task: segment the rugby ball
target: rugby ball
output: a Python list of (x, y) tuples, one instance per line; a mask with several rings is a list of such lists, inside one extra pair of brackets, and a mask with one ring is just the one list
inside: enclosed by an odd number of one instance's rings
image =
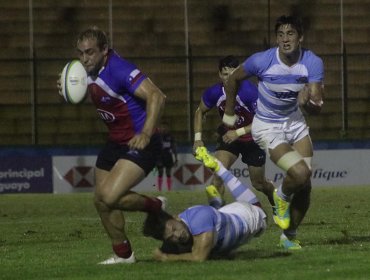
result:
[(74, 104), (77, 104), (83, 101), (86, 95), (87, 91), (87, 73), (83, 66), (79, 60), (73, 60), (68, 62), (63, 69), (60, 82), (61, 82), (62, 95), (66, 102)]

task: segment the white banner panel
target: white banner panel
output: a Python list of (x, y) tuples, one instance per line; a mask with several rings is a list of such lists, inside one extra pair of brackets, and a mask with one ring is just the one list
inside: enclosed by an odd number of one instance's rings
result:
[(53, 156), (53, 177), (54, 193), (84, 192), (91, 192), (95, 184), (94, 175), (94, 169), (96, 158), (96, 156)]
[[(370, 185), (370, 150), (355, 150), (323, 150), (315, 151), (314, 157), (312, 163), (312, 182), (313, 186), (341, 186)], [(54, 191), (56, 193), (87, 191), (92, 191), (94, 184), (94, 168), (96, 156), (53, 156), (53, 169)], [(195, 159), (192, 154), (178, 154), (178, 165), (173, 168), (172, 185), (172, 190), (187, 190), (200, 189), (211, 182), (212, 178), (212, 172)], [(274, 182), (275, 186), (279, 186), (285, 173), (268, 160), (266, 164), (266, 177)], [(141, 183), (133, 189), (137, 191), (152, 191), (156, 190), (157, 176), (157, 171), (153, 170)], [(247, 166), (238, 159), (231, 169), (235, 176), (239, 178), (244, 182), (250, 184)], [(166, 180), (163, 178), (162, 190), (166, 191)]]

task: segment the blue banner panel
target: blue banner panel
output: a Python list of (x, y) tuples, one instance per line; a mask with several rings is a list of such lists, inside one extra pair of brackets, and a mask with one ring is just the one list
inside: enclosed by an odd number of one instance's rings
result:
[(10, 157), (2, 157), (0, 161), (0, 194), (9, 193), (53, 193), (52, 170), (52, 162), (50, 156), (12, 156)]

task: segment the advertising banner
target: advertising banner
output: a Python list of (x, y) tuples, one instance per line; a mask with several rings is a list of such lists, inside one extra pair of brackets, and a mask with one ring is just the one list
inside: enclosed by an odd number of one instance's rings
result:
[(0, 194), (9, 193), (50, 193), (53, 191), (51, 163), (51, 156), (21, 156), (17, 155), (13, 156), (2, 157), (0, 163)]
[(86, 192), (91, 192), (95, 184), (94, 177), (94, 169), (96, 158), (96, 156), (53, 156), (53, 171), (54, 193)]
[[(370, 185), (370, 174), (369, 170), (370, 162), (370, 150), (322, 150), (316, 151), (312, 163), (312, 184), (314, 187), (323, 186), (334, 186), (338, 187), (343, 186)], [(58, 156), (53, 158), (54, 176), (54, 193), (60, 193), (71, 192), (92, 191), (94, 184), (94, 168), (96, 156)], [(207, 185), (211, 183), (213, 173), (201, 163), (195, 159), (193, 155), (189, 153), (178, 154), (178, 165), (173, 168), (172, 177), (172, 190), (189, 190), (202, 189)], [(156, 186), (158, 172), (154, 169), (145, 179), (136, 186), (133, 190), (138, 191), (152, 191), (157, 190)], [(277, 186), (281, 183), (285, 174), (269, 160), (267, 160), (266, 167), (266, 178), (273, 181), (274, 185)], [(239, 158), (231, 169), (234, 175), (239, 178), (244, 182), (250, 184), (248, 168)], [(166, 192), (166, 181), (164, 177), (162, 186), (162, 190)]]

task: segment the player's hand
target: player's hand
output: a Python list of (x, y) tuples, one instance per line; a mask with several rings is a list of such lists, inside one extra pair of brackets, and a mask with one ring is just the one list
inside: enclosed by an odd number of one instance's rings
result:
[(222, 119), (224, 125), (228, 127), (232, 127), (236, 124), (238, 120), (238, 116), (234, 114), (235, 115), (227, 115), (225, 112)]
[(228, 131), (224, 134), (222, 138), (224, 143), (230, 144), (231, 143), (239, 138), (238, 133), (237, 135), (236, 130), (230, 130)]
[(194, 141), (193, 148), (193, 155), (197, 154), (196, 153), (196, 149), (199, 147), (200, 147), (204, 146), (204, 142), (201, 140), (196, 140), (198, 141)]
[(166, 261), (167, 257), (166, 254), (165, 254), (158, 248), (156, 248), (153, 253), (153, 258), (158, 261)]
[(61, 79), (61, 73), (59, 73), (58, 76), (59, 77), (57, 81), (57, 87), (59, 95), (63, 96), (62, 90)]
[(150, 137), (145, 133), (142, 133), (135, 135), (128, 143), (129, 148), (132, 149), (142, 150), (148, 145), (150, 141)]

